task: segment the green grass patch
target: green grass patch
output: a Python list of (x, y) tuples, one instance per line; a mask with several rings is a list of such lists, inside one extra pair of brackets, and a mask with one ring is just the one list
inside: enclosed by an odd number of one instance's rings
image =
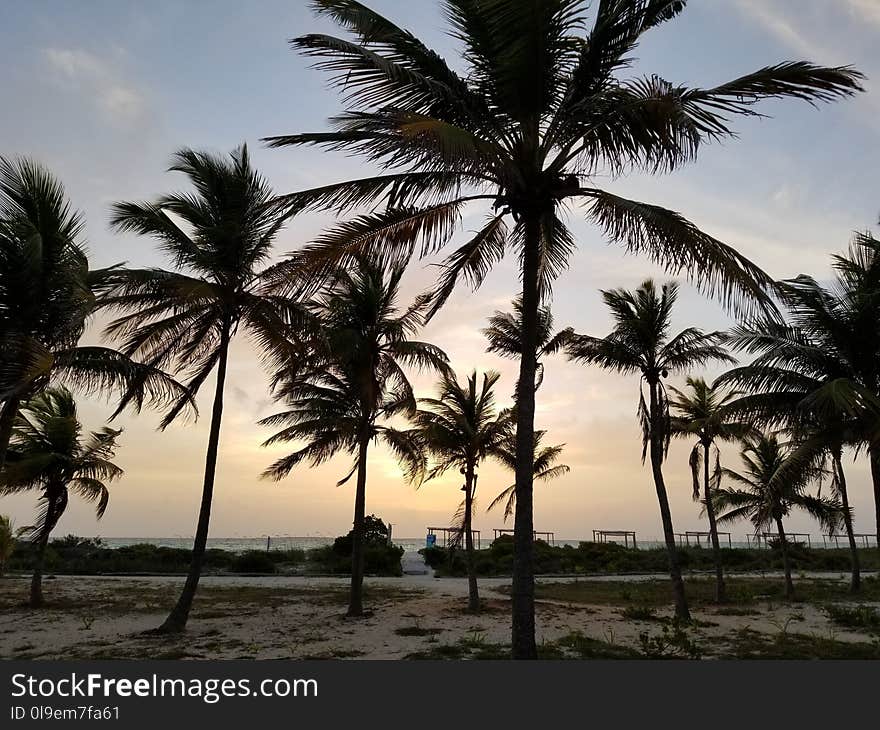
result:
[(851, 629), (863, 630), (872, 633), (880, 633), (880, 611), (876, 606), (860, 605), (852, 607), (830, 604), (825, 607), (826, 612), (833, 623)]
[(837, 640), (830, 636), (807, 635), (783, 631), (776, 635), (762, 634), (749, 629), (742, 629), (736, 633), (731, 641), (729, 650), (724, 658), (751, 659), (785, 659), (790, 660), (807, 659), (830, 660), (863, 659), (880, 659), (880, 642), (846, 642)]
[[(669, 580), (652, 580), (629, 581), (579, 580), (560, 582), (539, 582), (536, 586), (536, 599), (600, 605), (630, 605), (643, 609), (664, 607), (673, 603)], [(757, 578), (727, 579), (728, 605), (718, 611), (747, 607), (764, 602), (769, 604), (786, 602), (783, 581), (779, 579)], [(853, 600), (847, 582), (835, 579), (797, 579), (794, 602), (823, 603)], [(685, 580), (687, 597), (691, 607), (714, 606), (715, 580), (691, 577)], [(860, 597), (867, 601), (880, 601), (880, 581), (876, 578), (864, 579)], [(509, 592), (509, 587), (500, 587), (500, 592)]]

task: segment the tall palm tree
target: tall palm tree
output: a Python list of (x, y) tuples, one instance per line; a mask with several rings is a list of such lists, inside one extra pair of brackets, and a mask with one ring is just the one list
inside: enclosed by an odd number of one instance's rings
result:
[[(752, 430), (752, 425), (732, 416), (729, 403), (740, 394), (733, 391), (724, 391), (721, 387), (711, 386), (702, 378), (687, 377), (687, 391), (669, 387), (675, 397), (671, 404), (674, 415), (671, 422), (672, 435), (683, 438), (696, 438), (696, 442), (690, 454), (689, 461), (693, 479), (693, 500), (702, 502), (708, 519), (716, 576), (715, 600), (719, 603), (725, 601), (725, 591), (722, 556), (718, 536), (714, 507), (710, 497), (710, 464), (713, 445), (715, 452), (715, 473), (720, 469), (720, 452), (717, 441), (728, 442), (743, 440)], [(699, 496), (701, 475), (703, 483), (703, 497)]]
[[(560, 457), (564, 448), (564, 444), (548, 446), (542, 446), (542, 441), (547, 432), (542, 430), (535, 430), (535, 437), (534, 482), (549, 482), (569, 472), (570, 466), (556, 463)], [(516, 500), (516, 484), (514, 483), (497, 495), (486, 509), (490, 511), (500, 505), (504, 504), (503, 517), (504, 523), (514, 514)], [(516, 457), (516, 443), (515, 434), (511, 434), (493, 456), (511, 471), (515, 471)]]
[[(506, 358), (518, 358), (522, 357), (523, 325), (523, 314), (522, 299), (518, 296), (513, 302), (513, 313), (497, 311), (489, 318), (489, 324), (482, 332), (489, 342), (487, 350)], [(544, 374), (544, 365), (542, 360), (545, 356), (555, 354), (563, 348), (573, 331), (570, 327), (554, 333), (554, 320), (550, 306), (541, 306), (538, 311), (536, 346), (536, 368), (535, 391), (542, 385)]]
[(421, 325), (425, 303), (421, 298), (402, 313), (396, 308), (403, 268), (396, 268), (387, 273), (380, 266), (361, 258), (352, 269), (338, 269), (328, 287), (311, 306), (323, 337), (313, 343), (308, 367), (284, 368), (275, 377), (277, 396), (289, 409), (260, 421), (263, 425), (284, 427), (264, 443), (307, 441), (304, 447), (276, 461), (263, 475), (280, 481), (302, 462), (318, 465), (340, 452), (355, 456), (353, 466), (339, 482), (340, 486), (356, 475), (356, 487), (353, 526), (351, 586), (348, 616), (363, 615), (364, 527), (369, 443), (382, 440), (404, 464), (408, 478), (418, 482), (424, 471), (424, 451), (411, 433), (393, 428), (382, 422), (399, 415), (413, 415), (416, 410), (416, 401), (404, 365), (445, 372), (448, 360), (443, 352), (433, 345), (411, 339)]
[(437, 397), (420, 399), (422, 406), (414, 416), (414, 432), (434, 461), (427, 479), (439, 476), (451, 468), (457, 468), (464, 477), (461, 531), (465, 544), (469, 589), (469, 611), (479, 612), (480, 604), (474, 561), (474, 548), (472, 530), (473, 507), (479, 467), (484, 460), (495, 453), (512, 433), (513, 424), (507, 411), (496, 411), (494, 387), (501, 375), (493, 371), (485, 372), (479, 384), (477, 372), (473, 371), (464, 386), (460, 384), (452, 373), (444, 373), (439, 384)]
[(36, 523), (32, 530), (32, 538), (37, 544), (37, 557), (30, 590), (30, 605), (37, 608), (43, 604), (42, 576), (49, 535), (67, 508), (70, 493), (96, 505), (96, 515), (99, 520), (106, 510), (109, 498), (107, 483), (120, 477), (124, 473), (113, 461), (120, 431), (105, 427), (84, 438), (74, 399), (69, 390), (61, 388), (49, 388), (23, 404), (14, 426), (7, 462), (0, 474), (0, 494), (11, 494), (34, 490), (40, 492), (40, 507)]
[(731, 407), (768, 425), (784, 425), (802, 432), (800, 450), (824, 451), (832, 460), (832, 484), (844, 507), (844, 518), (852, 559), (852, 590), (858, 590), (860, 582), (858, 558), (842, 456), (845, 446), (867, 447), (872, 470), (878, 537), (880, 537), (880, 334), (880, 242), (867, 234), (857, 234), (847, 256), (833, 256), (835, 277), (829, 289), (805, 275), (782, 283), (778, 289), (790, 321), (751, 320), (731, 330), (730, 345), (755, 356), (751, 363), (723, 374), (719, 380), (748, 393)]
[[(476, 287), (508, 250), (519, 259), (522, 276), (524, 353), (537, 351), (538, 309), (577, 244), (563, 218), (576, 204), (612, 240), (645, 255), (674, 272), (687, 272), (698, 285), (728, 301), (743, 299), (764, 302), (765, 275), (750, 262), (673, 211), (617, 196), (595, 186), (597, 173), (619, 175), (635, 169), (658, 174), (695, 159), (702, 144), (732, 137), (731, 116), (756, 116), (755, 104), (765, 98), (795, 97), (814, 102), (834, 100), (860, 90), (861, 74), (849, 68), (822, 68), (806, 62), (781, 63), (706, 90), (675, 85), (656, 76), (624, 77), (641, 36), (675, 17), (685, 8), (685, 0), (605, 0), (591, 5), (585, 0), (443, 0), (449, 30), (460, 46), (464, 72), (458, 73), (414, 35), (355, 0), (312, 0), (314, 12), (336, 23), (349, 37), (313, 34), (296, 37), (291, 44), (333, 75), (331, 82), (345, 94), (346, 110), (331, 120), (332, 131), (269, 137), (271, 146), (316, 145), (359, 155), (383, 169), (380, 175), (328, 185), (291, 195), (284, 201), (294, 209), (333, 209), (341, 213), (368, 206), (385, 206), (330, 229), (308, 250), (313, 263), (344, 258), (356, 252), (397, 259), (434, 253), (449, 241), (465, 208), (474, 202), (488, 209), (483, 229), (446, 259), (434, 294), (434, 310), (449, 296), (461, 278)], [(512, 642), (514, 658), (535, 658), (532, 494), (535, 358), (521, 357), (519, 381), (517, 494), (512, 599)]]
[(716, 510), (725, 512), (718, 517), (718, 523), (732, 522), (747, 517), (754, 526), (757, 534), (776, 527), (784, 568), (786, 597), (791, 598), (794, 594), (789, 555), (789, 546), (782, 520), (795, 508), (804, 509), (826, 529), (833, 530), (841, 523), (842, 507), (837, 501), (810, 495), (805, 491), (809, 484), (820, 476), (820, 471), (813, 461), (793, 458), (791, 448), (779, 442), (775, 434), (757, 434), (746, 438), (741, 452), (744, 474), (725, 468), (721, 470), (722, 477), (733, 481), (739, 488), (715, 487), (712, 496)]
[(675, 536), (662, 467), (671, 435), (669, 401), (663, 381), (671, 374), (686, 372), (711, 361), (733, 361), (722, 346), (723, 334), (719, 332), (705, 333), (695, 328), (688, 328), (671, 337), (669, 333), (672, 310), (677, 299), (678, 287), (675, 283), (664, 284), (659, 292), (651, 279), (632, 292), (621, 289), (601, 292), (615, 322), (612, 332), (602, 339), (584, 335), (574, 335), (567, 349), (570, 358), (624, 374), (640, 374), (641, 383), (647, 383), (650, 398), (646, 401), (641, 385), (638, 411), (643, 435), (642, 462), (649, 453), (667, 550), (677, 619), (687, 622), (690, 618), (676, 546)]
[[(216, 378), (200, 506), (189, 573), (178, 601), (159, 631), (178, 632), (185, 628), (199, 581), (206, 547), (213, 496), (230, 341), (242, 327), (263, 352), (290, 353), (291, 323), (303, 326), (304, 316), (295, 300), (263, 292), (266, 265), (274, 239), (285, 219), (269, 205), (273, 194), (266, 180), (252, 167), (247, 149), (243, 144), (227, 158), (185, 148), (174, 155), (169, 171), (183, 172), (194, 189), (194, 193), (173, 193), (147, 203), (123, 202), (114, 205), (112, 223), (115, 230), (153, 237), (172, 263), (173, 269), (124, 269), (113, 273), (112, 285), (99, 302), (103, 307), (124, 313), (108, 325), (105, 334), (119, 341), (122, 351), (154, 367), (175, 370), (185, 378), (188, 391), (195, 394), (214, 371)], [(185, 401), (179, 398), (162, 420), (163, 428), (178, 416)]]
[(84, 223), (81, 213), (72, 210), (63, 186), (47, 169), (28, 159), (13, 160), (0, 157), (0, 404), (0, 469), (4, 461), (12, 429), (21, 404), (44, 390), (50, 383), (61, 382), (85, 392), (103, 393), (112, 388), (123, 396), (115, 415), (130, 403), (138, 409), (146, 400), (160, 407), (185, 396), (186, 390), (157, 368), (135, 362), (121, 353), (104, 347), (80, 346), (79, 341), (95, 308), (96, 294), (101, 291), (113, 270), (89, 270), (88, 256), (81, 241)]

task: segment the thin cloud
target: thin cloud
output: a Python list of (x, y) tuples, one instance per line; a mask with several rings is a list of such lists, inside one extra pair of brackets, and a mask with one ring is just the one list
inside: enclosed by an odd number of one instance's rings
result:
[(857, 20), (868, 23), (880, 28), (880, 4), (875, 0), (843, 0), (848, 7), (850, 12)]
[(65, 84), (75, 84), (92, 98), (96, 106), (109, 122), (123, 124), (129, 124), (141, 120), (147, 108), (146, 101), (139, 91), (120, 77), (119, 72), (110, 63), (87, 51), (80, 49), (46, 48), (43, 53), (52, 72)]

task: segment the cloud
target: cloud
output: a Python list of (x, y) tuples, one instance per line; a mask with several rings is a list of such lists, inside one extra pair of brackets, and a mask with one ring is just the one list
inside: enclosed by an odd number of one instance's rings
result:
[(781, 41), (796, 51), (805, 55), (812, 55), (819, 51), (818, 45), (792, 24), (784, 14), (773, 9), (772, 4), (764, 0), (736, 0), (737, 6), (747, 15), (758, 21), (765, 29), (774, 35)]
[(141, 93), (122, 78), (115, 65), (87, 51), (79, 49), (46, 48), (43, 53), (50, 68), (65, 85), (74, 85), (88, 94), (108, 121), (118, 124), (130, 124), (141, 119), (147, 109), (146, 101)]
[(844, 4), (848, 7), (850, 14), (860, 21), (875, 25), (880, 29), (880, 4), (875, 0), (844, 0)]

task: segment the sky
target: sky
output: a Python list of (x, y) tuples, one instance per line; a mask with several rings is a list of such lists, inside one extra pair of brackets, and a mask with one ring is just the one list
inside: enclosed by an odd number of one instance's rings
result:
[[(93, 265), (165, 266), (151, 240), (109, 231), (109, 207), (114, 201), (147, 199), (184, 187), (181, 177), (166, 170), (171, 153), (184, 146), (224, 153), (247, 141), (255, 164), (279, 193), (308, 188), (374, 171), (358, 159), (304, 148), (266, 149), (258, 140), (268, 135), (321, 130), (342, 103), (323, 75), (287, 46), (289, 37), (334, 29), (313, 16), (305, 0), (216, 0), (210, 4), (169, 0), (31, 0), (25, 3), (0, 2), (0, 99), (0, 155), (27, 155), (45, 164), (63, 181), (74, 206), (85, 214), (87, 243)], [(797, 101), (768, 102), (760, 108), (769, 118), (737, 120), (738, 139), (704, 148), (698, 161), (669, 175), (596, 181), (619, 193), (680, 211), (706, 231), (732, 245), (779, 279), (805, 273), (828, 277), (830, 253), (844, 251), (853, 231), (876, 227), (880, 206), (876, 183), (880, 162), (880, 62), (875, 43), (880, 31), (880, 0), (697, 0), (676, 20), (646, 35), (631, 74), (657, 74), (672, 82), (709, 87), (779, 61), (804, 59), (827, 65), (853, 64), (868, 76), (866, 95), (819, 108)], [(547, 361), (545, 381), (538, 394), (537, 427), (548, 430), (547, 443), (564, 443), (569, 475), (535, 489), (535, 528), (573, 539), (588, 537), (593, 529), (629, 529), (648, 541), (662, 534), (651, 472), (640, 463), (641, 442), (636, 416), (639, 382), (555, 358)], [(334, 487), (350, 464), (344, 455), (314, 470), (304, 466), (280, 483), (262, 481), (258, 474), (288, 447), (261, 448), (269, 432), (255, 423), (275, 410), (253, 348), (241, 337), (232, 349), (211, 529), (211, 536), (338, 535), (350, 530), (354, 486)], [(73, 501), (55, 532), (112, 537), (192, 536), (198, 511), (213, 384), (207, 382), (199, 398), (202, 419), (157, 432), (157, 414), (123, 415), (118, 462), (126, 475), (112, 486), (110, 506), (99, 524), (90, 506)], [(556, 285), (552, 303), (557, 325), (604, 336), (611, 327), (598, 290), (636, 286), (647, 277), (670, 278), (644, 260), (625, 255), (574, 209), (568, 218), (580, 247)], [(494, 311), (507, 308), (518, 287), (516, 266), (511, 259), (499, 265), (476, 294), (461, 288), (419, 337), (444, 347), (461, 378), (474, 368), (499, 370), (501, 405), (509, 403), (518, 366), (486, 353), (481, 329)], [(421, 536), (427, 526), (447, 525), (460, 499), (458, 473), (415, 487), (405, 482), (391, 455), (376, 447), (370, 458), (366, 509), (393, 524), (397, 536)], [(416, 34), (458, 68), (461, 55), (445, 30), (439, 4), (425, 0), (371, 0), (370, 5)], [(687, 443), (673, 443), (665, 469), (676, 531), (707, 529), (692, 498)], [(683, 283), (673, 326), (720, 329), (733, 323), (724, 310)], [(512, 475), (488, 463), (480, 471), (475, 527), (487, 533), (503, 526), (500, 514), (484, 512), (492, 497), (512, 482)], [(865, 460), (850, 458), (847, 467), (857, 532), (873, 531), (870, 483)], [(330, 219), (312, 214), (295, 219), (277, 239), (278, 257), (311, 240)], [(415, 262), (404, 279), (403, 306), (432, 282), (431, 262)], [(34, 495), (0, 498), (0, 509), (22, 526), (32, 523)], [(85, 426), (97, 429), (113, 410), (107, 400), (81, 398)], [(453, 245), (479, 226), (483, 210), (468, 211)], [(818, 526), (795, 514), (788, 527), (818, 536)], [(415, 374), (418, 395), (432, 395), (433, 378)], [(100, 342), (103, 320), (95, 320), (85, 339)], [(723, 449), (724, 465), (739, 467), (735, 449)], [(752, 528), (741, 522), (729, 528), (739, 540)], [(714, 377), (719, 369), (693, 374)]]

